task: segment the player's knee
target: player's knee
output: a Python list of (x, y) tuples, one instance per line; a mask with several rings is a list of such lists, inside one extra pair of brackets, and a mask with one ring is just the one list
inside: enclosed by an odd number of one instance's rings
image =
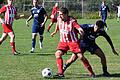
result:
[(58, 52), (57, 50), (55, 54), (56, 58), (61, 58), (63, 53), (61, 52), (63, 51), (58, 50)]
[(79, 53), (77, 55), (80, 60), (83, 60), (84, 58), (83, 54)]
[(15, 35), (10, 35), (10, 38), (14, 39), (15, 37)]

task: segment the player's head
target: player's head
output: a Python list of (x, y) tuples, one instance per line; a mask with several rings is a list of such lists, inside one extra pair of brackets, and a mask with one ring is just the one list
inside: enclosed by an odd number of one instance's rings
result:
[(98, 20), (97, 22), (96, 20), (96, 23), (94, 27), (94, 30), (95, 32), (101, 30), (99, 29), (104, 29), (105, 24), (102, 20)]
[(106, 0), (102, 0), (102, 4), (105, 5), (106, 4)]
[(12, 5), (13, 0), (7, 0), (8, 5)]
[(68, 16), (69, 12), (67, 8), (63, 7), (61, 7), (58, 12), (59, 12), (59, 16), (63, 19), (61, 20), (66, 20)]
[(33, 1), (33, 6), (37, 6), (38, 4), (38, 0), (33, 0), (32, 3)]

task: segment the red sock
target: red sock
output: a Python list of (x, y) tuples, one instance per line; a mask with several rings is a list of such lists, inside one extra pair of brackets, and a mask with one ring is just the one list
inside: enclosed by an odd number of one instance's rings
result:
[(51, 26), (48, 26), (47, 30), (50, 30)]
[(91, 66), (86, 58), (85, 60), (84, 58), (83, 63), (86, 69), (88, 69), (88, 70), (90, 73), (90, 75), (94, 73)]
[(14, 53), (16, 51), (15, 48), (15, 42), (10, 42), (10, 45), (12, 49), (12, 53)]
[(57, 58), (56, 60), (58, 69), (58, 73), (61, 74), (63, 74), (63, 62), (62, 58)]

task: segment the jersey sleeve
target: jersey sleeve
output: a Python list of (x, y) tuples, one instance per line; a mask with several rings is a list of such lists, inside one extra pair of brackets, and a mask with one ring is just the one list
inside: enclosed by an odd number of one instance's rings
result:
[(108, 42), (113, 50), (114, 48), (111, 38), (107, 35), (108, 34), (104, 31), (102, 34), (103, 37), (104, 35), (104, 37)]
[(42, 6), (42, 10), (43, 14), (46, 14), (46, 12), (44, 8)]
[(5, 12), (6, 10), (6, 6), (3, 6), (0, 10), (0, 14)]
[(77, 30), (78, 28), (79, 30), (80, 26), (75, 19), (72, 24), (74, 28), (75, 27)]

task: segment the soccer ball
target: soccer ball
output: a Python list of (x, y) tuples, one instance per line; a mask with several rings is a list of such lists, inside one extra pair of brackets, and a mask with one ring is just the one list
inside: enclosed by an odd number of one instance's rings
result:
[(44, 68), (42, 71), (42, 76), (45, 78), (50, 78), (52, 75), (52, 70), (49, 68)]

